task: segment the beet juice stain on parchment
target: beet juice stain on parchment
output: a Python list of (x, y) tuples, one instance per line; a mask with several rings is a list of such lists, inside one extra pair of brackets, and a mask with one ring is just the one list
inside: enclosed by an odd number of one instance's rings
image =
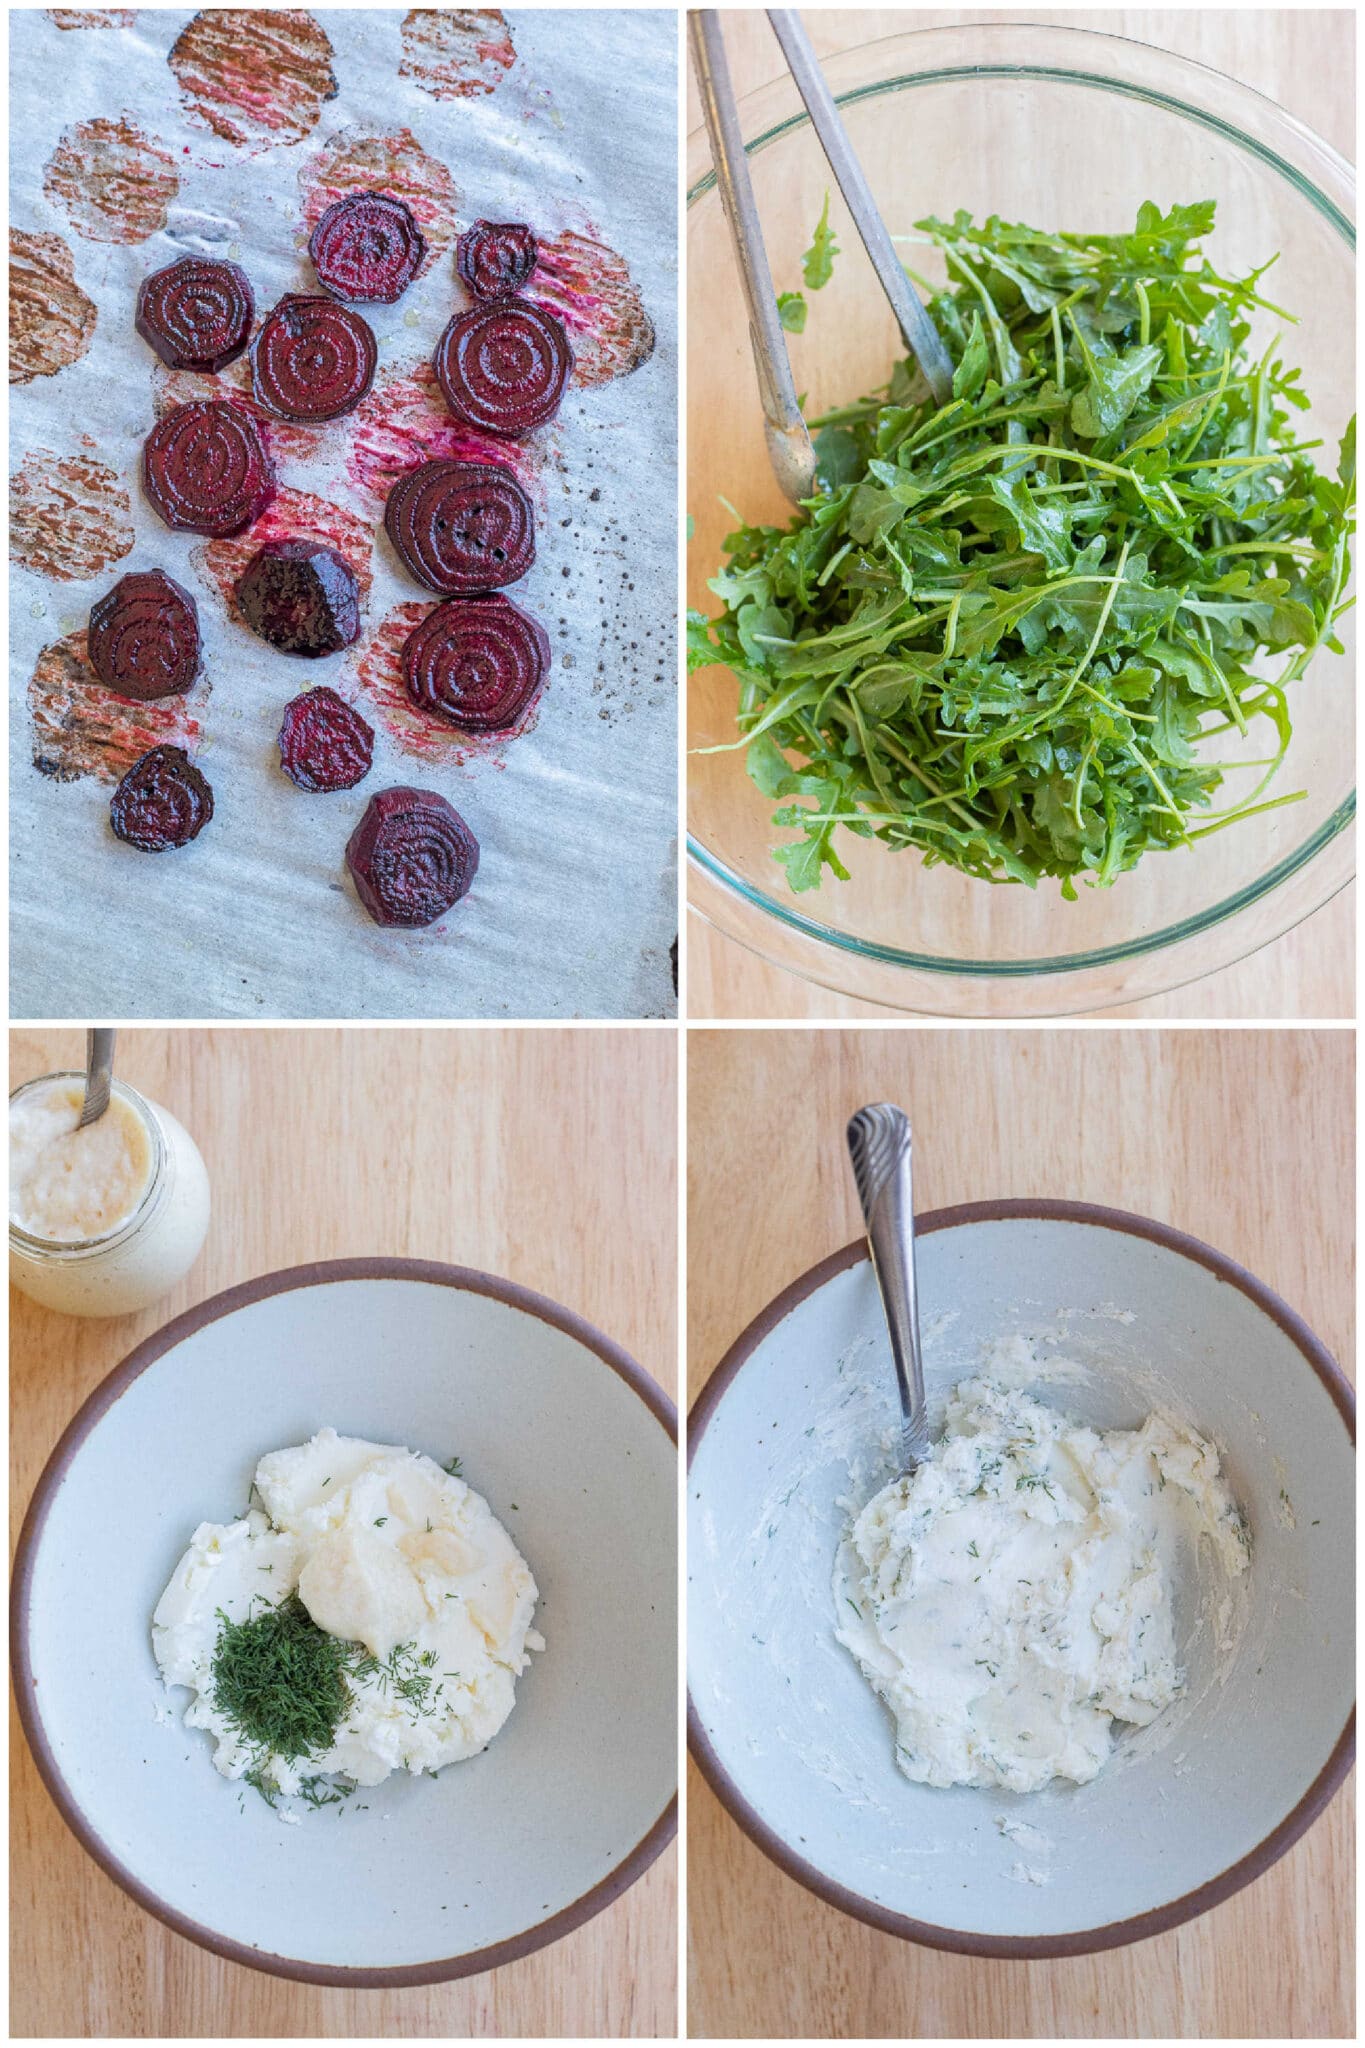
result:
[(90, 241), (123, 244), (141, 243), (166, 225), (168, 211), (180, 189), (173, 157), (139, 130), (126, 112), (116, 120), (102, 117), (79, 123), (64, 132), (44, 171), (44, 195), (65, 213), (75, 231)]
[[(235, 596), (237, 583), (256, 552), (268, 542), (279, 540), (315, 540), (339, 553), (355, 573), (362, 603), (367, 603), (372, 580), (371, 556), (374, 534), (372, 526), (329, 500), (296, 490), (284, 489), (245, 533), (229, 538), (210, 541), (193, 551), (191, 558), (198, 573), (220, 594), (232, 620), (242, 623)], [(320, 671), (314, 680), (327, 680)]]
[(201, 743), (201, 715), (209, 687), (201, 676), (193, 686), (194, 708), (186, 696), (137, 703), (122, 698), (100, 684), (88, 660), (86, 630), (81, 630), (43, 648), (28, 686), (33, 765), (45, 776), (64, 782), (88, 776), (110, 783), (119, 781), (140, 757), (153, 746), (172, 743), (193, 756)]
[[(87, 454), (60, 457), (45, 448), (29, 451), (10, 481), (10, 559), (37, 574), (59, 581), (91, 580), (131, 552), (135, 539), (130, 498), (117, 473)], [(82, 446), (92, 449), (97, 445), (88, 437), (82, 437)]]
[(401, 29), (403, 53), (398, 75), (411, 78), (435, 99), (456, 99), (492, 93), (516, 60), (508, 21), (500, 10), (426, 9), (410, 11), (405, 17)]
[(10, 354), (9, 382), (18, 385), (55, 374), (79, 360), (91, 345), (97, 321), (97, 308), (75, 282), (73, 253), (59, 234), (33, 234), (11, 227), (9, 281)]
[(352, 483), (367, 496), (383, 505), (397, 479), (428, 459), (497, 464), (511, 471), (543, 506), (545, 495), (541, 474), (548, 457), (540, 435), (521, 443), (487, 435), (453, 420), (446, 406), (429, 361), (416, 366), (398, 367), (381, 376), (348, 423), (353, 429), (346, 470)]
[(575, 358), (573, 383), (591, 387), (631, 373), (649, 359), (655, 347), (655, 330), (623, 258), (593, 235), (567, 231), (552, 239), (540, 241), (538, 263), (526, 291), (528, 296), (559, 316), (568, 331)]
[(339, 198), (357, 192), (380, 190), (405, 202), (416, 219), (427, 245), (427, 255), (415, 277), (421, 277), (453, 242), (456, 232), (455, 213), (458, 195), (449, 171), (439, 160), (429, 155), (406, 127), (384, 136), (371, 136), (352, 128), (339, 131), (299, 169), (299, 185), (302, 208), (301, 246), (328, 207)]
[(49, 19), (61, 30), (96, 29), (114, 29), (131, 27), (136, 17), (136, 9), (111, 8), (64, 9), (50, 8), (45, 11)]
[(396, 745), (409, 754), (432, 764), (463, 766), (478, 760), (503, 767), (502, 748), (534, 727), (546, 683), (542, 684), (513, 726), (500, 731), (469, 733), (417, 709), (408, 693), (402, 674), (402, 649), (412, 631), (439, 606), (436, 601), (404, 603), (385, 617), (355, 663), (361, 694), (360, 710), (377, 718)]
[(252, 155), (305, 139), (317, 125), (324, 104), (338, 93), (331, 42), (315, 18), (307, 11), (214, 9), (195, 15), (178, 37), (167, 58), (189, 117)]

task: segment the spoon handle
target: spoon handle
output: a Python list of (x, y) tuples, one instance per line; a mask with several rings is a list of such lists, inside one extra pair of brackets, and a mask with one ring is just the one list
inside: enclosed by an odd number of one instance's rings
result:
[(925, 1460), (928, 1443), (915, 1268), (912, 1181), (912, 1139), (908, 1119), (898, 1107), (882, 1103), (862, 1107), (848, 1123), (847, 1141), (867, 1232), (869, 1248), (886, 1318), (902, 1408), (905, 1463), (908, 1468)]
[(87, 1030), (87, 1068), (85, 1098), (77, 1129), (84, 1128), (103, 1116), (109, 1104), (116, 1033), (113, 1029), (100, 1028)]

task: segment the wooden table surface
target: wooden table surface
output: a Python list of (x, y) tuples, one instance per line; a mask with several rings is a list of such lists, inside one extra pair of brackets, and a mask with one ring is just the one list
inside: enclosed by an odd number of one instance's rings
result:
[[(94, 1323), (58, 1317), (11, 1292), (11, 1497), (15, 1528), (56, 1439), (81, 1402), (136, 1342), (176, 1314), (235, 1282), (304, 1260), (368, 1253), (445, 1259), (506, 1275), (564, 1303), (619, 1340), (671, 1393), (676, 1394), (676, 1041), (672, 1030), (243, 1030), (121, 1033), (118, 1072), (181, 1119), (202, 1149), (213, 1184), (214, 1216), (202, 1258), (172, 1297), (139, 1316)], [(676, 1844), (619, 1900), (577, 1932), (517, 1963), (463, 1982), (397, 1991), (353, 1991), (294, 1984), (216, 1958), (144, 1914), (80, 1849), (45, 1794), (16, 1721), (11, 1740), (11, 2034), (25, 2037), (671, 2036), (676, 2030)], [(83, 1033), (17, 1030), (11, 1034), (12, 1083), (83, 1062)]]
[[(1027, 10), (1027, 20), (1091, 28), (1147, 42), (1209, 64), (1276, 100), (1353, 159), (1355, 139), (1355, 25), (1351, 9), (1245, 8)], [(1355, 892), (1345, 891), (1298, 929), (1245, 960), (1173, 993), (1101, 1013), (1108, 1018), (1349, 1018), (1355, 1016)], [(836, 995), (760, 959), (692, 913), (687, 919), (688, 1013), (690, 1017), (879, 1019), (888, 1013), (872, 1004)], [(960, 10), (803, 9), (803, 19), (821, 56), (906, 30), (961, 23)], [(741, 95), (780, 75), (783, 64), (766, 18), (760, 10), (734, 10), (726, 14), (725, 38), (733, 82)], [(687, 132), (702, 120), (694, 81), (688, 73)], [(989, 18), (1004, 18), (1012, 9), (984, 10)]]
[[(1298, 1308), (1349, 1371), (1354, 1354), (1353, 1034), (1349, 1031), (951, 1030), (894, 1027), (881, 1030), (691, 1030), (688, 1043), (690, 1400), (733, 1340), (781, 1288), (861, 1229), (841, 1134), (851, 1110), (872, 1099), (900, 1101), (917, 1126), (916, 1199), (923, 1209), (992, 1196), (1064, 1196), (1125, 1207), (1177, 1225), (1236, 1257)], [(1144, 1943), (1092, 1957), (1029, 1963), (961, 1958), (904, 1943), (837, 1912), (781, 1872), (741, 1832), (691, 1766), (688, 1791), (689, 2031), (694, 2037), (890, 2038), (1339, 2038), (1353, 2033), (1353, 1788), (1344, 1789), (1306, 1836), (1261, 1879), (1198, 1921)]]

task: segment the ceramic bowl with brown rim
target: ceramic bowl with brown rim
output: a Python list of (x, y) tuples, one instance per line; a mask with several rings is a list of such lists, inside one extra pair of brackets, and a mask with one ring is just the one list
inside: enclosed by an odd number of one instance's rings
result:
[[(12, 1609), (12, 1657), (23, 1726), (50, 1792), (84, 1847), (138, 1902), (180, 1933), (233, 1960), (304, 1981), (365, 1987), (433, 1982), (496, 1967), (560, 1937), (612, 1901), (646, 1869), (674, 1831), (676, 1776), (676, 1416), (654, 1382), (618, 1346), (572, 1313), (514, 1284), (459, 1268), (406, 1260), (362, 1259), (294, 1269), (250, 1282), (199, 1306), (139, 1346), (103, 1383), (68, 1428), (41, 1478), (20, 1537)], [(397, 1772), (366, 1794), (287, 1826), (257, 1795), (215, 1772), (209, 1735), (182, 1725), (187, 1691), (164, 1692), (151, 1648), (151, 1611), (199, 1522), (237, 1517), (262, 1453), (302, 1442), (328, 1423), (345, 1433), (461, 1459), (464, 1475), (507, 1527), (536, 1575), (544, 1648), (520, 1680), (512, 1716), (485, 1753), (428, 1778)]]
[(892, 1719), (835, 1633), (833, 1564), (846, 1516), (895, 1474), (898, 1413), (889, 1350), (865, 1246), (851, 1245), (796, 1281), (740, 1336), (699, 1397), (689, 1424), (689, 1740), (704, 1773), (735, 1819), (779, 1865), (831, 1904), (881, 1929), (943, 1949), (1008, 1958), (1076, 1954), (1138, 1940), (1192, 1918), (1259, 1876), (1306, 1830), (1343, 1780), (1352, 1756), (1354, 1681), (1354, 1402), (1349, 1385), (1319, 1339), (1271, 1290), (1219, 1253), (1167, 1227), (1111, 1210), (1064, 1203), (1005, 1201), (941, 1211), (919, 1220), (918, 1261), (931, 1427), (941, 1429), (946, 1392), (981, 1366), (985, 1347), (1018, 1335), (1041, 1369), (1020, 1376), (1040, 1398), (1098, 1427), (1129, 1427), (1166, 1405), (1214, 1440), (1253, 1531), (1252, 1564), (1233, 1592), (1196, 1553), (1174, 1586), (1176, 1644), (1188, 1678), (1183, 1696), (1146, 1730), (1119, 1730), (1114, 1756), (1091, 1784), (1056, 1783), (1035, 1795), (912, 1784), (895, 1766)]

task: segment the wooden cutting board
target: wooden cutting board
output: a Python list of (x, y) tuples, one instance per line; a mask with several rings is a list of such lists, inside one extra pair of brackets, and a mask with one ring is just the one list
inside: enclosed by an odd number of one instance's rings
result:
[[(1059, 9), (1030, 9), (1029, 21), (1091, 28), (1161, 46), (1223, 71), (1279, 102), (1351, 158), (1355, 153), (1355, 28), (1351, 10), (1307, 8)], [(1349, 888), (1300, 927), (1242, 962), (1171, 993), (1101, 1014), (1112, 1018), (1348, 1018), (1355, 1014), (1355, 894)], [(886, 1016), (877, 1006), (832, 993), (762, 960), (695, 915), (688, 918), (687, 1005), (691, 1017), (873, 1019)], [(959, 25), (962, 13), (936, 9), (825, 9), (803, 10), (803, 19), (821, 56), (914, 28)], [(740, 96), (782, 74), (783, 60), (764, 14), (756, 8), (726, 11), (725, 40), (735, 90)], [(702, 122), (700, 106), (689, 70), (687, 112), (688, 134)], [(727, 272), (717, 288), (737, 289)], [(704, 337), (693, 332), (688, 345), (704, 345)]]
[[(202, 1258), (171, 1297), (137, 1317), (86, 1323), (42, 1311), (11, 1290), (11, 1497), (15, 1531), (46, 1458), (79, 1404), (135, 1343), (192, 1304), (248, 1277), (307, 1260), (368, 1253), (445, 1259), (502, 1274), (540, 1291), (598, 1324), (676, 1394), (676, 1045), (673, 1031), (244, 1029), (121, 1032), (117, 1071), (179, 1117), (202, 1148), (213, 1186), (214, 1215)], [(198, 2037), (663, 2035), (676, 2031), (676, 1847), (669, 1848), (634, 1887), (581, 1930), (514, 1965), (463, 1982), (397, 1991), (347, 1991), (292, 1983), (220, 1960), (147, 1916), (79, 1849), (43, 1789), (16, 1718), (11, 1737), (11, 2031), (15, 2036)], [(84, 1061), (83, 1032), (18, 1030), (11, 1034), (11, 1084)]]
[[(923, 1209), (996, 1196), (1063, 1196), (1127, 1208), (1179, 1226), (1235, 1257), (1301, 1312), (1349, 1372), (1354, 1355), (1354, 1045), (1351, 1031), (958, 1030), (883, 1028), (689, 1033), (689, 1399), (750, 1320), (789, 1282), (860, 1232), (854, 1187), (843, 1157), (843, 1124), (862, 1102), (900, 1102), (916, 1126), (916, 1204)], [(781, 1872), (738, 1829), (692, 1766), (689, 1773), (688, 1876), (690, 1939), (689, 2033), (704, 2038), (1339, 2038), (1353, 2033), (1354, 1806), (1348, 1785), (1285, 1859), (1235, 1898), (1177, 1931), (1109, 1954), (1046, 1962), (985, 1961), (943, 1954), (886, 1936), (832, 1909)]]

